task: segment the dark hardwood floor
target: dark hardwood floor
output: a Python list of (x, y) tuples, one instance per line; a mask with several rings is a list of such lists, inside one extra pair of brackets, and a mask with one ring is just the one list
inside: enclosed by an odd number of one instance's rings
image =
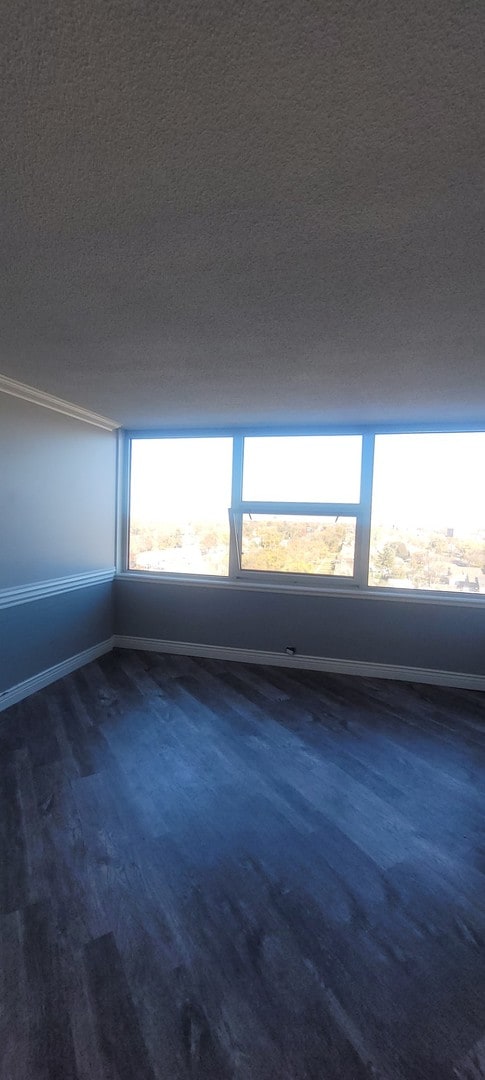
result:
[(0, 882), (0, 967), (1, 989), (0, 1075), (3, 1080), (287, 1080), (474, 1080), (485, 1075), (485, 742), (484, 697), (478, 693), (132, 652), (111, 654), (12, 708), (0, 717), (0, 781), (2, 868)]

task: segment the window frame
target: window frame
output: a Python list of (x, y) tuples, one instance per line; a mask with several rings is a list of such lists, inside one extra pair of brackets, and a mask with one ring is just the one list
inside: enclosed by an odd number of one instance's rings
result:
[[(360, 487), (360, 497), (358, 502), (312, 502), (243, 500), (244, 462), (244, 441), (253, 435), (246, 432), (234, 436), (233, 449), (233, 482), (230, 515), (231, 538), (230, 545), (230, 577), (237, 581), (327, 589), (332, 586), (343, 588), (359, 587), (362, 583), (362, 565), (361, 551), (366, 529), (366, 509), (363, 501), (367, 488), (364, 482), (364, 447), (371, 436), (355, 431), (327, 431), (283, 432), (258, 432), (257, 437), (300, 437), (309, 435), (324, 437), (352, 435), (362, 439)], [(310, 574), (286, 571), (276, 571), (245, 569), (241, 566), (243, 517), (248, 514), (275, 514), (283, 517), (304, 516), (353, 518), (356, 522), (353, 575), (324, 574)]]
[[(464, 423), (389, 424), (334, 426), (277, 427), (171, 428), (148, 430), (124, 430), (119, 457), (120, 479), (118, 490), (118, 533), (117, 556), (118, 575), (130, 579), (258, 590), (358, 596), (369, 599), (379, 597), (388, 599), (477, 606), (483, 603), (485, 593), (477, 594), (437, 590), (388, 587), (368, 584), (375, 439), (376, 435), (485, 433), (485, 421)], [(228, 575), (221, 575), (136, 570), (129, 568), (131, 450), (133, 441), (144, 439), (232, 438), (233, 444), (231, 506), (228, 510), (230, 531)], [(259, 502), (242, 500), (244, 439), (250, 437), (307, 436), (362, 436), (362, 446), (360, 499), (358, 503), (314, 503)], [(356, 520), (353, 576), (294, 573), (282, 571), (244, 570), (240, 564), (243, 513), (276, 513), (287, 516), (295, 515), (352, 517)]]

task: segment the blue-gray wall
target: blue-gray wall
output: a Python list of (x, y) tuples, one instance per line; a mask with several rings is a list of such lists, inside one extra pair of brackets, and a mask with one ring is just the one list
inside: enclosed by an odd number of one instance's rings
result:
[(122, 635), (284, 653), (286, 645), (294, 646), (301, 655), (422, 668), (485, 676), (485, 607), (442, 603), (403, 601), (396, 598), (324, 596), (275, 593), (226, 587), (205, 587), (120, 578), (115, 583), (115, 633)]
[(2, 608), (6, 590), (78, 574), (109, 570), (114, 564), (116, 471), (116, 439), (114, 434), (0, 392), (0, 692), (110, 638), (111, 634), (281, 653), (291, 644), (302, 655), (485, 676), (485, 607), (466, 603), (402, 601), (392, 597), (323, 596), (276, 593), (230, 587), (204, 586), (121, 578), (40, 598)]
[(114, 564), (116, 471), (116, 437), (114, 433), (0, 392), (0, 691), (8, 689), (54, 665), (109, 638), (112, 632), (112, 581), (4, 607), (6, 590), (19, 589), (27, 585), (110, 569)]
[(6, 690), (111, 637), (113, 613), (112, 582), (105, 582), (95, 586), (70, 591), (0, 610), (0, 638), (2, 645), (0, 660), (0, 691)]
[(0, 392), (0, 589), (114, 566), (115, 465), (116, 439), (113, 433)]

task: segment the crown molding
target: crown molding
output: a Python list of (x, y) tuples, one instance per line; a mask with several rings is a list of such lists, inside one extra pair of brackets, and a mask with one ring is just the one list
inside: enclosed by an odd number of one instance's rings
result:
[(121, 424), (84, 408), (65, 401), (55, 396), (12, 379), (0, 374), (0, 392), (19, 398), (28, 402), (60, 413), (69, 417), (109, 431), (113, 431), (121, 427)]

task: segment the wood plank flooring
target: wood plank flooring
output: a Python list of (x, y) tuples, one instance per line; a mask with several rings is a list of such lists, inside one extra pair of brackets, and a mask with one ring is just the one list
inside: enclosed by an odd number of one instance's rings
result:
[(477, 693), (120, 650), (12, 707), (0, 719), (0, 1076), (2, 1080), (426, 1080), (475, 1080), (485, 1076), (485, 698)]

